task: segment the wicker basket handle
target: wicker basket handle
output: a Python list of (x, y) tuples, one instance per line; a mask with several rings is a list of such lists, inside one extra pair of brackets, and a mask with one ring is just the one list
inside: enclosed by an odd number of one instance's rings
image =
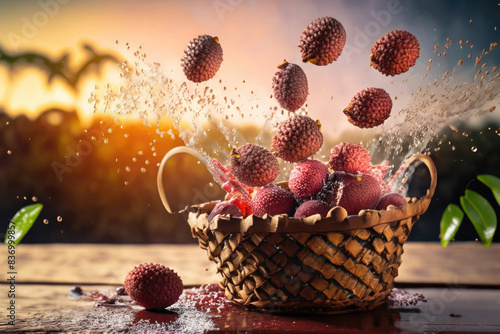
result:
[(157, 185), (160, 197), (163, 204), (168, 213), (172, 214), (187, 211), (185, 209), (178, 211), (173, 211), (171, 208), (166, 195), (164, 186), (163, 181), (163, 173), (167, 163), (172, 157), (178, 154), (188, 154), (196, 158), (200, 161), (210, 170), (210, 166), (208, 162), (201, 154), (201, 153), (194, 149), (186, 146), (180, 146), (172, 149), (164, 156), (160, 164), (157, 177)]
[(420, 153), (418, 153), (413, 155), (406, 160), (404, 164), (404, 168), (406, 168), (410, 165), (416, 161), (418, 161), (424, 163), (428, 169), (430, 173), (431, 181), (429, 187), (428, 193), (425, 196), (431, 198), (434, 194), (437, 184), (437, 170), (435, 165), (433, 161), (428, 155)]

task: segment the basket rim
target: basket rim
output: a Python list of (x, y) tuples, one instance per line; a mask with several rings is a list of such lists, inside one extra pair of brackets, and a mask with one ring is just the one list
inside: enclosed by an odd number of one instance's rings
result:
[(194, 229), (217, 231), (224, 234), (235, 233), (248, 234), (265, 232), (269, 233), (336, 232), (348, 231), (368, 228), (383, 224), (395, 224), (405, 219), (412, 218), (417, 218), (426, 211), (434, 194), (437, 183), (437, 171), (433, 161), (427, 154), (414, 154), (404, 163), (408, 166), (415, 161), (423, 162), (429, 170), (431, 178), (430, 185), (425, 195), (420, 198), (406, 198), (407, 204), (402, 207), (389, 206), (386, 210), (362, 210), (356, 215), (348, 215), (344, 208), (337, 206), (331, 209), (324, 219), (318, 214), (304, 218), (298, 218), (290, 217), (286, 214), (271, 216), (266, 214), (262, 217), (251, 215), (245, 218), (240, 218), (221, 215), (214, 217), (211, 221), (207, 221), (208, 215), (219, 201), (214, 201), (191, 206), (187, 208), (189, 225)]
[(330, 232), (340, 232), (372, 227), (383, 224), (397, 223), (402, 220), (414, 217), (417, 218), (427, 210), (432, 197), (431, 191), (427, 189), (427, 194), (419, 199), (415, 198), (407, 198), (407, 205), (401, 207), (389, 206), (387, 210), (361, 210), (358, 215), (348, 215), (345, 209), (338, 206), (331, 209), (326, 217), (322, 219), (319, 214), (304, 218), (298, 218), (290, 217), (286, 214), (271, 216), (266, 214), (262, 217), (251, 215), (245, 218), (240, 218), (223, 215), (216, 216), (211, 221), (207, 221), (208, 216), (219, 200), (191, 206), (189, 210), (188, 221), (191, 227), (203, 230), (207, 229), (225, 234), (236, 233), (248, 234), (265, 232), (272, 233)]

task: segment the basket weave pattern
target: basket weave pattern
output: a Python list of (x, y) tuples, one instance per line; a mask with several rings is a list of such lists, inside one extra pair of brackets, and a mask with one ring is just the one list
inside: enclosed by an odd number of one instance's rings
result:
[[(397, 276), (404, 244), (418, 215), (392, 223), (382, 224), (369, 228), (338, 232), (318, 233), (253, 233), (247, 236), (237, 233), (224, 234), (210, 229), (206, 224), (191, 224), (192, 233), (199, 241), (201, 248), (206, 249), (210, 260), (217, 262), (217, 268), (222, 276), (221, 286), (230, 300), (248, 307), (277, 312), (284, 312), (301, 310), (307, 312), (340, 312), (354, 309), (365, 310), (374, 308), (382, 304), (385, 298), (392, 290), (395, 276)], [(199, 211), (196, 216), (201, 219)]]
[[(406, 160), (400, 169), (402, 171), (415, 162), (424, 163), (429, 169), (431, 182), (426, 194), (420, 198), (407, 198), (407, 205), (400, 207), (389, 206), (386, 210), (362, 210), (356, 215), (348, 215), (345, 209), (337, 206), (331, 209), (326, 217), (316, 215), (299, 219), (282, 215), (257, 217), (252, 215), (245, 218), (217, 215), (209, 223), (207, 219), (217, 202), (212, 202), (191, 206), (181, 211), (188, 214), (187, 219), (194, 237), (198, 239), (200, 246), (207, 251), (209, 259), (217, 264), (217, 271), (223, 276), (219, 284), (229, 299), (238, 304), (258, 310), (275, 312), (334, 313), (373, 309), (382, 304), (394, 285), (403, 252), (403, 246), (415, 222), (428, 208), (437, 184), (437, 172), (433, 162), (426, 154), (415, 154)], [(157, 180), (160, 197), (167, 211), (173, 213), (164, 191), (163, 171), (170, 158), (181, 153), (189, 154), (204, 162), (210, 171), (210, 166), (196, 150), (185, 147), (178, 147), (168, 152), (161, 161)], [(285, 183), (277, 186), (287, 187)]]

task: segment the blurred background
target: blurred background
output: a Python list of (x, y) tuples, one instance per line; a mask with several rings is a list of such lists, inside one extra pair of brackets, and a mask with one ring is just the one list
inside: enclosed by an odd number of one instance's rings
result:
[[(325, 160), (334, 144), (347, 141), (367, 145), (373, 149), (375, 163), (387, 159), (397, 165), (406, 155), (419, 151), (429, 152), (437, 165), (439, 176), (437, 192), (428, 211), (414, 228), (409, 240), (438, 241), (440, 216), (449, 202), (458, 204), (465, 187), (478, 191), (494, 204), (493, 195), (474, 178), (483, 172), (499, 176), (500, 154), (499, 73), (495, 68), (500, 62), (500, 54), (495, 44), (499, 39), (498, 22), (500, 7), (497, 1), (413, 1), (409, 0), (369, 1), (259, 1), (255, 0), (171, 1), (24, 0), (20, 1), (1, 1), (0, 22), (0, 232), (5, 232), (9, 220), (23, 206), (36, 202), (44, 205), (41, 216), (22, 242), (31, 243), (176, 243), (195, 242), (182, 215), (168, 215), (162, 206), (156, 188), (158, 165), (167, 150), (186, 143), (209, 152), (216, 141), (222, 141), (216, 154), (224, 163), (232, 145), (256, 139), (268, 146), (273, 124), (287, 117), (272, 97), (271, 82), (277, 66), (285, 59), (302, 66), (308, 77), (310, 93), (305, 108), (312, 117), (321, 119), (325, 142), (318, 158)], [(223, 198), (224, 194), (207, 171), (192, 158), (180, 156), (170, 162), (165, 175), (168, 195), (176, 207)], [(347, 44), (339, 60), (325, 67), (302, 63), (298, 45), (300, 34), (310, 21), (325, 14), (341, 21), (347, 32)], [(421, 50), (417, 64), (408, 72), (395, 78), (384, 76), (369, 66), (370, 48), (378, 38), (393, 29), (409, 30), (419, 39)], [(186, 83), (179, 63), (187, 43), (200, 34), (218, 36), (224, 51), (224, 61), (216, 76), (205, 84)], [(356, 92), (371, 86), (383, 87), (394, 99), (393, 115), (383, 126), (362, 131), (348, 123), (342, 112)], [(410, 194), (420, 195), (428, 184), (428, 176), (424, 168), (418, 169), (410, 185)], [(470, 222), (465, 220), (455, 239), (474, 241), (477, 237)], [(404, 149), (395, 153), (389, 134), (401, 134)], [(234, 140), (227, 140), (227, 132), (216, 128), (221, 125), (238, 133)], [(426, 123), (417, 133), (410, 130)]]

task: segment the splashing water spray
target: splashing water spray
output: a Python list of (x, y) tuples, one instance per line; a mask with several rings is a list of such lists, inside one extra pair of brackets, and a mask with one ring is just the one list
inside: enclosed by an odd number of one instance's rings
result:
[[(158, 63), (147, 63), (146, 54), (138, 50), (134, 55), (134, 65), (125, 60), (120, 64), (122, 84), (117, 88), (96, 89), (89, 100), (94, 106), (94, 111), (105, 113), (109, 111), (117, 115), (131, 115), (143, 119), (144, 126), (156, 127), (156, 135), (175, 137), (172, 127), (187, 146), (198, 152), (198, 159), (204, 162), (216, 181), (224, 187), (228, 185), (245, 195), (244, 190), (225, 175), (220, 165), (214, 165), (214, 160), (227, 164), (230, 150), (250, 141), (269, 148), (273, 128), (288, 117), (290, 113), (276, 107), (274, 101), (259, 101), (259, 97), (254, 92), (257, 88), (248, 87), (245, 83), (237, 87), (230, 87), (220, 79), (212, 79), (208, 84), (176, 81), (168, 76)], [(461, 58), (451, 70), (441, 73), (429, 66), (415, 90), (410, 94), (408, 104), (398, 112), (393, 111), (389, 121), (380, 126), (381, 134), (371, 140), (366, 146), (368, 150), (384, 160), (389, 160), (392, 166), (399, 166), (411, 155), (418, 152), (430, 154), (430, 143), (439, 141), (439, 132), (448, 127), (455, 129), (454, 122), (493, 114), (500, 99), (500, 84), (498, 66), (486, 63), (488, 59), (494, 60), (497, 43), (491, 43), (490, 48), (474, 56), (470, 53)], [(405, 194), (415, 168), (403, 164), (391, 174), (388, 181), (392, 191)], [(257, 116), (264, 117), (264, 124), (250, 140), (234, 125)], [(467, 53), (464, 42), (453, 43), (449, 38), (440, 53), (440, 46), (435, 45), (434, 52), (437, 56), (434, 67), (455, 47), (458, 54)], [(408, 79), (398, 77), (392, 81), (393, 85), (407, 84)], [(308, 114), (307, 109), (303, 107), (295, 113)], [(291, 166), (285, 164), (284, 171), (289, 171)]]

